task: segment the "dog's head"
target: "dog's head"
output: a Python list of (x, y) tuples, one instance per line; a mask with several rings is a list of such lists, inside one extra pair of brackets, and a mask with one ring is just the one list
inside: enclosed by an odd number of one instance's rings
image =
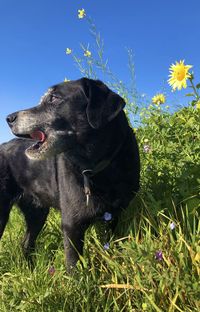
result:
[(32, 159), (41, 159), (45, 158), (49, 155), (53, 155), (75, 148), (82, 137), (92, 132), (95, 133), (100, 130), (113, 120), (118, 115), (125, 105), (124, 100), (118, 95), (112, 91), (104, 84), (100, 81), (83, 78), (78, 80), (66, 82), (56, 85), (49, 89), (42, 98), (38, 106), (11, 114), (7, 117), (7, 121), (14, 135), (21, 137), (32, 138), (35, 142), (26, 151), (26, 155)]

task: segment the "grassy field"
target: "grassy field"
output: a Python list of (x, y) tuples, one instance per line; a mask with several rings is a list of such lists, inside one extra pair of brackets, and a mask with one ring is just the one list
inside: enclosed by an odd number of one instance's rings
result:
[(136, 132), (140, 147), (142, 171), (140, 192), (121, 217), (121, 221), (118, 226), (118, 233), (108, 241), (105, 234), (108, 230), (108, 224), (101, 223), (91, 227), (86, 234), (84, 256), (80, 260), (74, 273), (70, 276), (65, 273), (62, 235), (60, 228), (60, 214), (52, 209), (48, 221), (37, 242), (36, 265), (33, 271), (29, 269), (21, 253), (20, 242), (24, 232), (24, 220), (15, 206), (0, 245), (0, 311), (49, 312), (102, 311), (106, 312), (115, 311), (181, 311), (194, 312), (200, 311), (200, 286), (199, 282), (200, 268), (200, 223), (199, 219), (200, 197), (200, 110), (191, 107), (185, 108), (172, 115), (163, 111), (157, 106), (144, 110), (142, 125)]

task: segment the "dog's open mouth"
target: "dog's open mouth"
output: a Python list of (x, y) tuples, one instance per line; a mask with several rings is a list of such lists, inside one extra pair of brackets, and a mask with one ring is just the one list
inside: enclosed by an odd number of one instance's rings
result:
[(30, 136), (33, 140), (38, 141), (33, 145), (33, 149), (34, 148), (38, 149), (45, 141), (46, 139), (46, 135), (43, 131), (38, 130), (34, 131), (34, 132), (30, 134)]
[(47, 138), (46, 134), (43, 131), (39, 130), (35, 130), (35, 131), (29, 134), (30, 138), (34, 140), (36, 142), (26, 149), (26, 155), (30, 158), (36, 159), (37, 158), (41, 158), (42, 154), (45, 154), (46, 150), (48, 149)]

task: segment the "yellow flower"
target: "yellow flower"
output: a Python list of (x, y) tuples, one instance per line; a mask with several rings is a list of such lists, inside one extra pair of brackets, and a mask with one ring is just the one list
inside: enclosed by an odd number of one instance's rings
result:
[(84, 9), (79, 9), (78, 12), (78, 17), (79, 19), (83, 19), (86, 15), (86, 14)]
[(196, 108), (200, 110), (200, 100), (198, 100), (196, 104)]
[(183, 61), (177, 62), (175, 63), (177, 64), (172, 64), (170, 68), (169, 67), (170, 75), (169, 74), (170, 79), (168, 81), (169, 85), (171, 86), (173, 90), (177, 90), (176, 89), (180, 90), (187, 87), (186, 80), (191, 77), (191, 75), (188, 71), (193, 67), (190, 65), (185, 65), (184, 63), (184, 59)]
[(65, 77), (64, 80), (64, 82), (69, 82), (70, 80)]
[(142, 306), (143, 311), (147, 311), (148, 307), (146, 303), (143, 303)]
[(86, 57), (91, 57), (91, 52), (89, 50), (85, 50), (84, 55)]
[(152, 98), (152, 102), (157, 105), (159, 105), (165, 103), (166, 99), (164, 94), (160, 93), (161, 94), (157, 94)]
[(72, 53), (72, 49), (68, 48), (66, 48), (66, 54), (68, 55)]

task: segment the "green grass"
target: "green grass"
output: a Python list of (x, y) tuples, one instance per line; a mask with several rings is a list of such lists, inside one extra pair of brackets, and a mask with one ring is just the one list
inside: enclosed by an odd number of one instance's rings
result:
[[(110, 239), (110, 246), (108, 250), (104, 250), (106, 226), (100, 224), (91, 227), (86, 234), (84, 256), (80, 260), (74, 273), (70, 276), (65, 272), (62, 236), (60, 228), (60, 214), (52, 209), (48, 221), (37, 242), (36, 259), (36, 266), (32, 272), (21, 254), (20, 243), (24, 230), (24, 221), (18, 210), (14, 207), (0, 246), (0, 311), (49, 312), (74, 311), (137, 311), (189, 311), (194, 312), (200, 311), (200, 287), (199, 283), (200, 267), (200, 223), (199, 218), (200, 196), (200, 146), (200, 111), (190, 107), (171, 115), (155, 108), (144, 111), (143, 126), (136, 132), (140, 147), (142, 171), (141, 190), (135, 199), (123, 213), (118, 228), (118, 234)], [(157, 251), (162, 251), (162, 259), (158, 261), (155, 257)], [(175, 229), (171, 231), (170, 226), (173, 221)], [(55, 270), (53, 275), (49, 271), (53, 266)], [(144, 145), (148, 145), (148, 150), (144, 151)]]

